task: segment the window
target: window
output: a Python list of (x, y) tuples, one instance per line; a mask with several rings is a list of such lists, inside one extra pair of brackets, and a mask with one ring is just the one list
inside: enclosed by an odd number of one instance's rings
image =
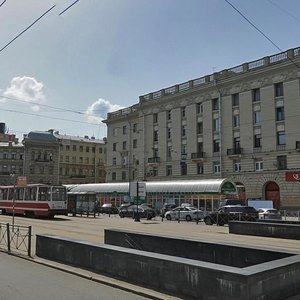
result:
[(3, 159), (8, 159), (8, 154), (9, 153), (5, 152), (3, 154)]
[(197, 125), (197, 134), (203, 134), (203, 122), (198, 122)]
[(173, 147), (169, 146), (167, 148), (167, 159), (170, 160), (172, 156), (172, 148)]
[(282, 97), (284, 95), (283, 84), (281, 81), (280, 83), (276, 83), (274, 86), (275, 93), (275, 97)]
[(79, 146), (79, 152), (83, 152), (83, 146)]
[(233, 127), (239, 127), (240, 125), (240, 116), (238, 115), (234, 115), (233, 118)]
[(182, 125), (182, 131), (181, 129), (182, 135), (182, 137), (185, 137), (186, 135), (186, 125)]
[(241, 163), (242, 162), (235, 160), (233, 162), (233, 168), (234, 172), (241, 172)]
[(255, 134), (254, 137), (254, 148), (260, 148), (261, 146), (261, 141), (262, 139), (261, 134)]
[(213, 152), (219, 152), (220, 151), (219, 144), (219, 139), (217, 139), (213, 141)]
[(219, 110), (219, 99), (217, 98), (213, 99), (212, 100), (212, 109), (215, 110)]
[(22, 160), (23, 160), (23, 153), (20, 153), (19, 155), (19, 159)]
[(92, 147), (92, 153), (95, 153), (96, 150), (95, 147)]
[(116, 137), (117, 136), (118, 128), (113, 128), (113, 136)]
[(69, 162), (69, 156), (66, 156), (65, 158), (65, 162)]
[(112, 172), (112, 180), (114, 180), (115, 182), (116, 178), (116, 172)]
[(233, 141), (234, 147), (234, 153), (236, 153), (236, 154), (240, 153), (240, 137), (235, 137)]
[(76, 163), (76, 156), (72, 156), (72, 163)]
[(133, 142), (133, 148), (137, 148), (137, 139), (134, 139)]
[(255, 163), (255, 171), (263, 171), (263, 161), (261, 160), (256, 160)]
[(66, 151), (70, 151), (70, 145), (66, 145)]
[(261, 121), (261, 111), (255, 111), (254, 114), (254, 124), (259, 124)]
[(89, 157), (86, 157), (85, 159), (85, 163), (88, 164), (89, 164)]
[(14, 160), (16, 159), (16, 153), (12, 153), (11, 155), (11, 159)]
[(287, 169), (287, 156), (285, 155), (281, 155), (283, 156), (277, 156), (277, 166), (278, 170), (283, 170)]
[(202, 155), (203, 149), (203, 142), (198, 142), (197, 145), (197, 153), (201, 153)]
[(276, 121), (281, 121), (285, 120), (284, 107), (277, 107), (276, 110)]
[(203, 107), (202, 103), (197, 103), (196, 106), (196, 110), (197, 114), (202, 114), (203, 112)]
[(154, 141), (158, 141), (158, 130), (155, 130), (153, 133), (153, 139)]
[(90, 147), (86, 146), (86, 152), (89, 152), (89, 148)]
[(153, 115), (153, 123), (157, 123), (158, 121), (158, 114), (156, 113), (154, 114)]
[(126, 150), (127, 145), (126, 141), (123, 141), (122, 145), (122, 149), (125, 150)]
[(72, 150), (73, 148), (73, 152), (74, 151), (78, 150), (75, 148), (77, 148), (76, 145), (73, 145)]
[(167, 166), (166, 169), (166, 176), (172, 176), (172, 166)]
[(116, 157), (113, 157), (112, 160), (112, 165), (116, 165)]
[(184, 161), (182, 162), (181, 163), (181, 175), (183, 176), (187, 175), (187, 165), (185, 161)]
[(126, 171), (122, 171), (122, 180), (126, 180)]
[(116, 151), (117, 145), (117, 143), (113, 143), (113, 151)]
[(253, 102), (257, 102), (260, 101), (260, 89), (258, 88), (254, 89), (252, 91), (252, 100)]
[(213, 130), (215, 131), (219, 131), (219, 126), (220, 122), (219, 124), (219, 118), (215, 118), (217, 119), (213, 119)]
[(285, 131), (278, 131), (277, 134), (277, 145), (285, 145), (286, 143), (286, 136)]
[(79, 163), (83, 163), (83, 157), (79, 157)]
[(186, 144), (182, 144), (181, 147), (181, 154), (185, 154), (183, 155), (187, 154), (187, 145)]
[(184, 119), (186, 116), (186, 109), (187, 108), (183, 107), (181, 109), (181, 115)]
[(167, 128), (167, 138), (170, 139), (171, 139), (171, 128)]
[(133, 126), (133, 131), (134, 133), (137, 132), (137, 123), (134, 123)]
[(213, 165), (213, 172), (216, 173), (220, 173), (221, 171), (221, 167), (219, 162), (214, 162)]
[(127, 126), (126, 125), (122, 127), (123, 133), (123, 135), (127, 134)]
[(102, 154), (103, 152), (103, 148), (100, 147), (99, 149), (99, 153)]
[(197, 163), (197, 174), (199, 175), (204, 173), (203, 163)]
[(232, 94), (232, 106), (239, 106), (239, 95), (237, 92), (236, 94)]
[(152, 170), (152, 176), (156, 177), (157, 175), (158, 177), (158, 171), (157, 167), (154, 167)]
[(171, 110), (170, 110), (168, 111), (167, 112), (167, 120), (171, 120)]

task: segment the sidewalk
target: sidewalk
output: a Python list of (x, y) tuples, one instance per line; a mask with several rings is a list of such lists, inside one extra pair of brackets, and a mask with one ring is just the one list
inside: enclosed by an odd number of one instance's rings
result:
[(46, 266), (84, 278), (90, 280), (116, 288), (155, 300), (183, 300), (177, 297), (164, 294), (154, 290), (139, 286), (123, 281), (95, 273), (82, 269), (75, 267), (44, 259), (37, 257), (30, 258), (26, 257), (22, 257), (33, 262)]

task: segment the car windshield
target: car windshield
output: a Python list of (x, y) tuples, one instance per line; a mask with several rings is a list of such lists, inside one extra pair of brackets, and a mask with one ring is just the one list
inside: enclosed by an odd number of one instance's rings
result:
[(279, 213), (279, 211), (275, 209), (270, 209), (265, 211), (267, 212), (265, 213), (270, 213), (275, 214)]

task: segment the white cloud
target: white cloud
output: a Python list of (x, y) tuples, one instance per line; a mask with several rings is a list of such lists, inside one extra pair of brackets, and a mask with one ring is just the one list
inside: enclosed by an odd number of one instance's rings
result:
[(103, 99), (100, 98), (89, 106), (85, 112), (88, 121), (92, 123), (99, 123), (107, 117), (107, 113), (122, 109), (125, 107), (115, 104), (113, 104), (107, 100)]
[(18, 99), (28, 103), (32, 105), (31, 108), (34, 112), (39, 111), (40, 107), (39, 105), (45, 101), (46, 97), (43, 90), (44, 86), (42, 82), (38, 82), (35, 78), (26, 76), (21, 77), (15, 77), (11, 80), (9, 88), (8, 86), (3, 94), (5, 97), (9, 97)]

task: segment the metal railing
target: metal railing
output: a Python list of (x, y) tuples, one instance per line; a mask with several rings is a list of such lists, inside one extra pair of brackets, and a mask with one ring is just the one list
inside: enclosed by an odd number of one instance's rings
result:
[(33, 227), (29, 226), (12, 225), (8, 223), (0, 223), (0, 249), (6, 251), (10, 253), (12, 252), (26, 255), (31, 256), (31, 246), (32, 228)]
[(280, 210), (280, 213), (282, 217), (282, 220), (289, 221), (300, 221), (300, 211), (298, 210)]

